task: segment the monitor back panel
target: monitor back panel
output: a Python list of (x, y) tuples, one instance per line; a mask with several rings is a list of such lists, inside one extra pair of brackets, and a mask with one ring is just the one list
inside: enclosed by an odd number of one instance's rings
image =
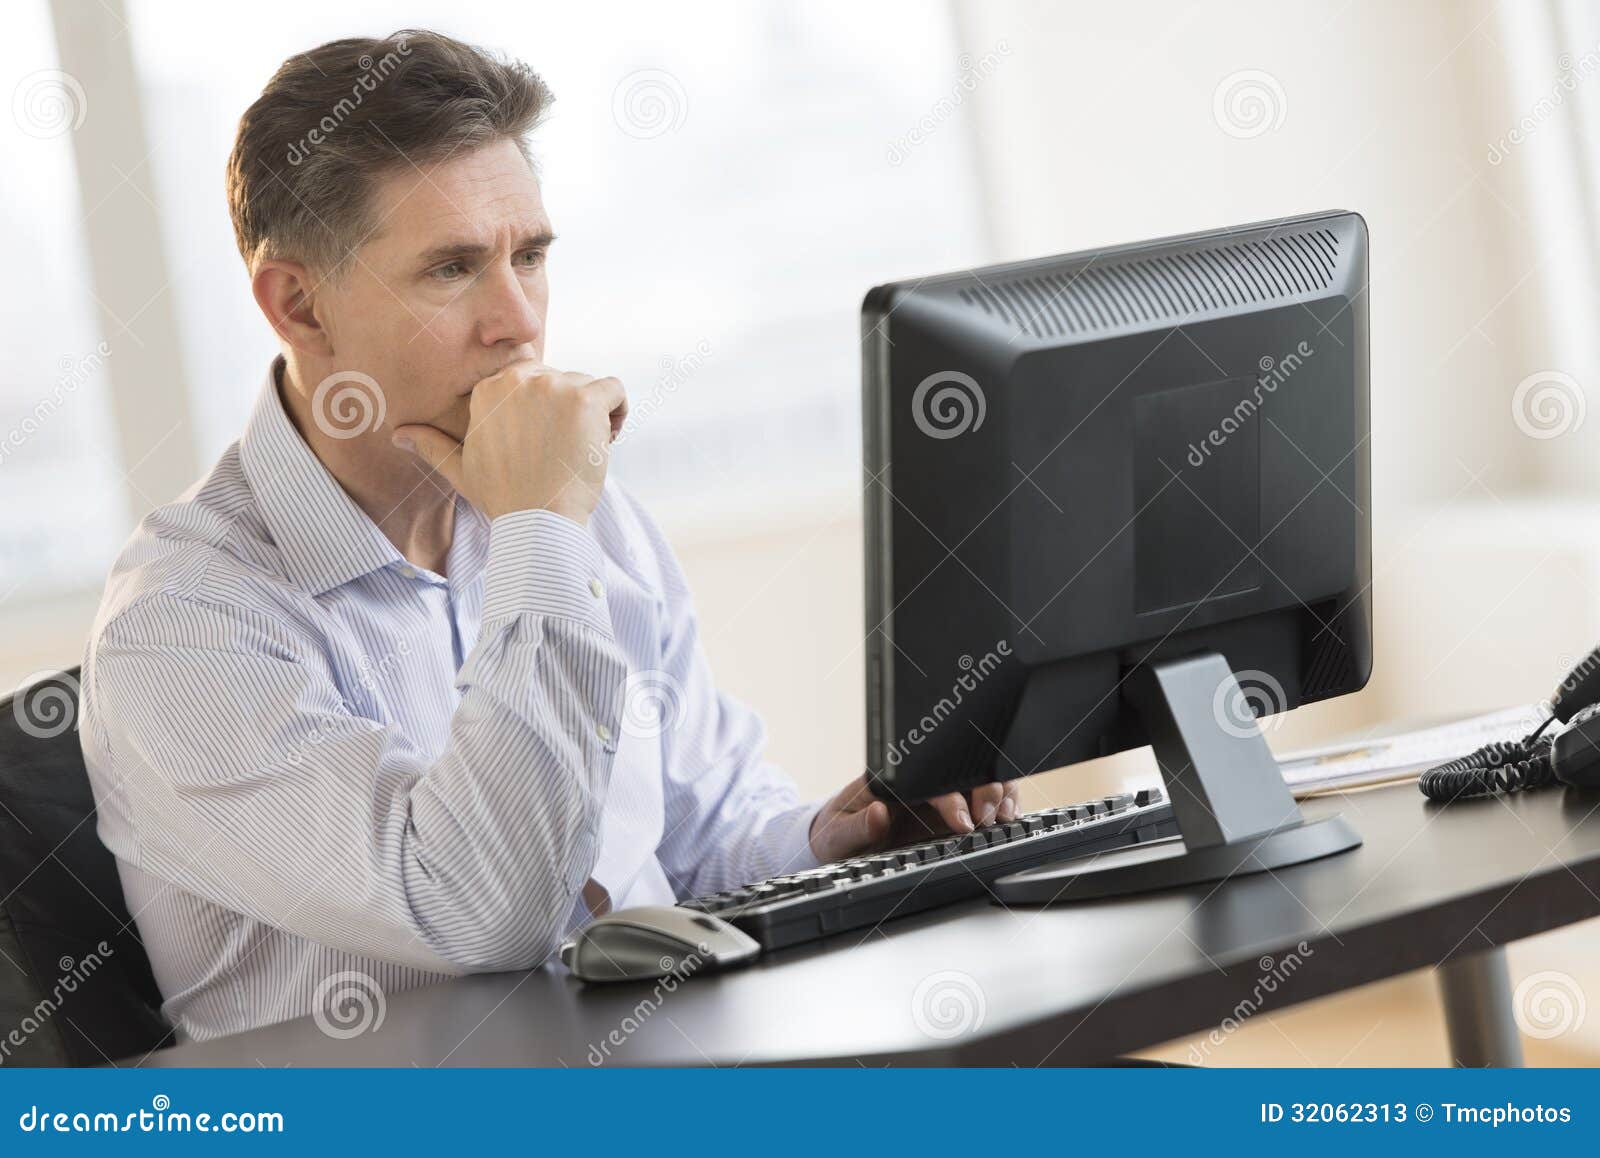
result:
[(1214, 647), (1279, 710), (1363, 687), (1371, 667), (1369, 436), (1366, 229), (1359, 215), (1338, 212), (878, 287), (863, 308), (864, 457), (866, 472), (868, 766), (877, 785), (910, 798), (1043, 770), (1146, 742), (1122, 686), (1139, 663)]

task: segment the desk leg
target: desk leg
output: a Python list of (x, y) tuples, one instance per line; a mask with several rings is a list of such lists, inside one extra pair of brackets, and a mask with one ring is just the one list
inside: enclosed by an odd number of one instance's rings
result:
[(1523, 1063), (1521, 1042), (1513, 1010), (1506, 957), (1503, 947), (1495, 947), (1451, 960), (1436, 968), (1454, 1065), (1462, 1067), (1520, 1067)]

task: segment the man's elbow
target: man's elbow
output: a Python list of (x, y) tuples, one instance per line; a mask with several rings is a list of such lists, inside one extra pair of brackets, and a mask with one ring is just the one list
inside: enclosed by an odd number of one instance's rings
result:
[(437, 930), (436, 950), (450, 965), (464, 972), (499, 972), (536, 968), (556, 953), (564, 937), (575, 896), (569, 896), (554, 905), (534, 903), (507, 895), (485, 899), (458, 912), (447, 927)]

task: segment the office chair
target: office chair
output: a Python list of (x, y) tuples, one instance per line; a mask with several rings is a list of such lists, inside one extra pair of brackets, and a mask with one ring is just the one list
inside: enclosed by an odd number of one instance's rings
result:
[(0, 1065), (101, 1065), (139, 1057), (173, 1040), (171, 1029), (160, 1013), (161, 997), (137, 931), (126, 908), (115, 861), (96, 833), (95, 803), (81, 753), (78, 729), (78, 668), (30, 685), (0, 701)]

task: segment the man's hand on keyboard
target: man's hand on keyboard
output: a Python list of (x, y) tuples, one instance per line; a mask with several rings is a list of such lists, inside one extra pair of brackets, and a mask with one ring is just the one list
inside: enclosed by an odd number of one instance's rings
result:
[(1011, 820), (1020, 814), (1019, 781), (992, 782), (965, 793), (950, 793), (913, 806), (891, 805), (873, 796), (863, 774), (825, 803), (813, 820), (809, 840), (814, 855), (825, 864), (881, 848), (894, 848), (948, 832), (965, 833), (982, 824)]

